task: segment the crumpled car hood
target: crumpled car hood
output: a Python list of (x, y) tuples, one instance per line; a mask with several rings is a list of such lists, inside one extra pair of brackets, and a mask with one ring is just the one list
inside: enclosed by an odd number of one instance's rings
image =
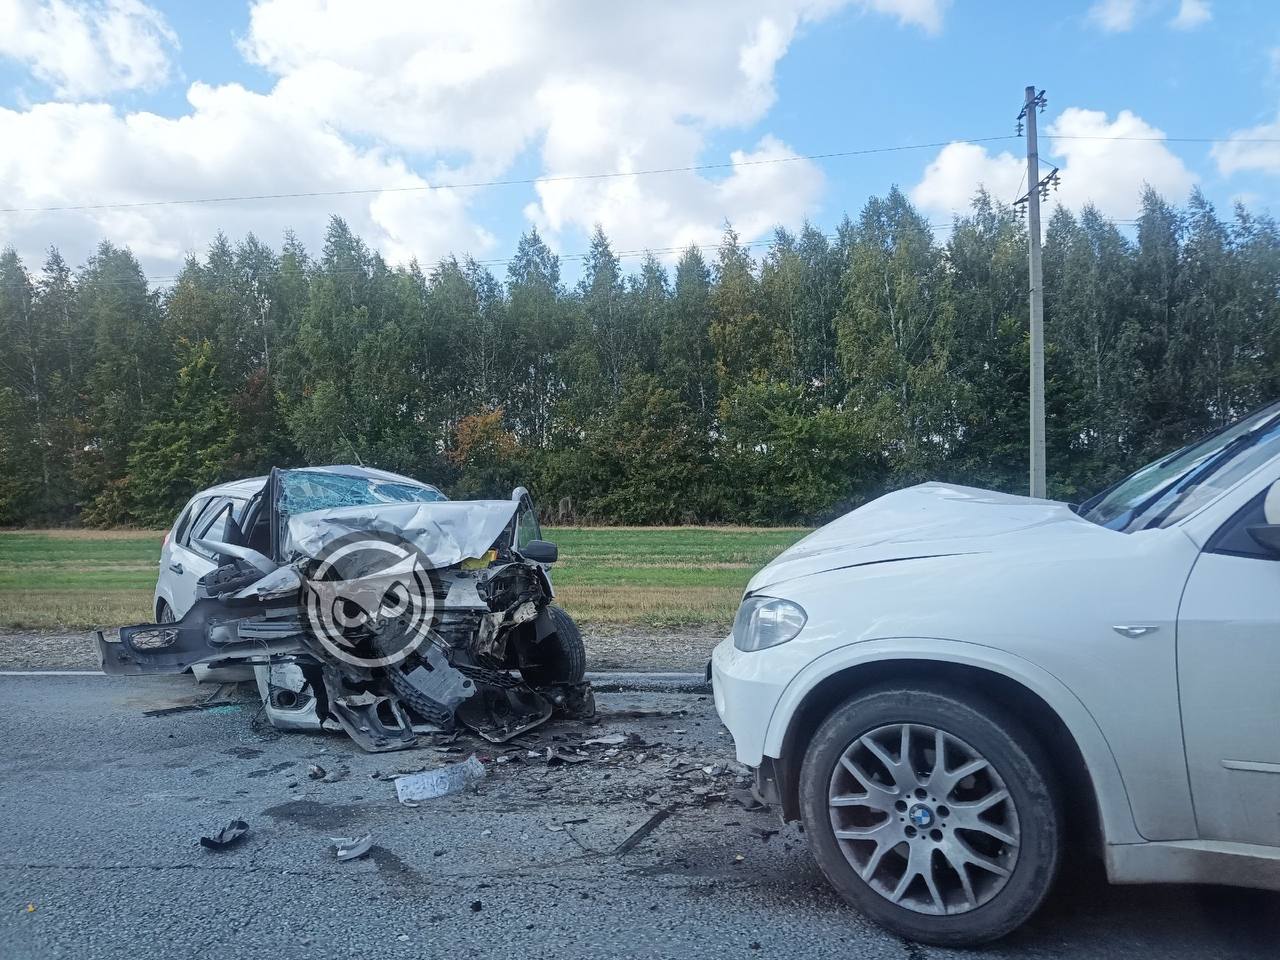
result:
[(1073, 513), (1067, 504), (956, 485), (931, 482), (893, 492), (852, 511), (822, 527), (787, 549), (754, 576), (746, 589), (750, 593), (774, 584), (826, 571), (865, 564), (924, 557), (991, 552), (1000, 548), (1010, 535), (1031, 529), (1067, 525), (1077, 532), (1081, 525), (1106, 532)]
[(453, 566), (465, 559), (481, 557), (491, 547), (515, 515), (520, 504), (511, 500), (393, 503), (351, 506), (311, 511), (288, 517), (284, 548), (285, 556), (300, 554), (317, 558), (334, 541), (355, 532), (380, 532), (408, 540), (437, 569)]

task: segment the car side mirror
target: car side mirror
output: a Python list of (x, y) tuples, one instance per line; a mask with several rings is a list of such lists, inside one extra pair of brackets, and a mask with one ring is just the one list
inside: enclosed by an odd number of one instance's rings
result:
[(1263, 503), (1263, 513), (1267, 525), (1280, 525), (1280, 479), (1269, 487)]
[(527, 560), (538, 563), (548, 564), (556, 562), (558, 558), (558, 548), (556, 544), (543, 540), (531, 540), (522, 546), (518, 552)]
[(1280, 481), (1275, 481), (1268, 490), (1263, 501), (1263, 512), (1265, 523), (1249, 525), (1246, 529), (1253, 540), (1273, 555), (1280, 556)]

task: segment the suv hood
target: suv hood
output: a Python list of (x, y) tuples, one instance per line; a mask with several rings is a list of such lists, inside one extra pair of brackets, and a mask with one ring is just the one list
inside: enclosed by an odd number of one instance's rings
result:
[(1005, 545), (1004, 537), (1034, 528), (1045, 528), (1036, 535), (1047, 535), (1054, 529), (1078, 533), (1082, 526), (1103, 531), (1071, 511), (1064, 503), (961, 486), (930, 482), (890, 493), (852, 511), (822, 527), (787, 549), (755, 575), (747, 586), (748, 594), (781, 582), (831, 570), (895, 560), (991, 552)]

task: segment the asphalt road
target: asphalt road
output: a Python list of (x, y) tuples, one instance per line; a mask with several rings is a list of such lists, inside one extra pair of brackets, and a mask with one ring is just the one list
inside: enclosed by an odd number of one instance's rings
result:
[[(143, 710), (193, 697), (186, 679), (0, 676), (0, 957), (13, 957), (452, 957), (699, 957), (911, 958), (971, 956), (907, 944), (866, 922), (829, 892), (794, 828), (781, 829), (770, 812), (749, 812), (731, 799), (736, 783), (729, 744), (705, 695), (602, 693), (600, 723), (542, 728), (540, 745), (569, 746), (591, 736), (635, 733), (647, 746), (594, 747), (590, 762), (552, 766), (530, 758), (493, 763), (476, 790), (404, 807), (386, 774), (460, 759), (432, 748), (377, 756), (361, 754), (344, 737), (278, 733), (255, 722), (253, 706), (145, 717)], [(1096, 870), (1074, 870), (1033, 923), (982, 956), (1032, 958), (1273, 958), (1280, 933), (1280, 897), (1210, 888), (1107, 887)], [(235, 848), (213, 853), (196, 842), (234, 817), (248, 821), (251, 832)], [(337, 862), (328, 838), (372, 833), (376, 845), (364, 860)], [(636, 827), (667, 806), (675, 811), (626, 853), (615, 852)], [(308, 764), (325, 767), (327, 780), (308, 779)]]

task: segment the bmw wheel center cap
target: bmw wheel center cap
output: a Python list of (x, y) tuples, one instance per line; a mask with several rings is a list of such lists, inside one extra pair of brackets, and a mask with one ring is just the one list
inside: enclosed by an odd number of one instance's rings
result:
[(914, 826), (920, 829), (926, 829), (932, 825), (934, 821), (934, 813), (925, 804), (914, 804), (908, 812), (908, 819)]

